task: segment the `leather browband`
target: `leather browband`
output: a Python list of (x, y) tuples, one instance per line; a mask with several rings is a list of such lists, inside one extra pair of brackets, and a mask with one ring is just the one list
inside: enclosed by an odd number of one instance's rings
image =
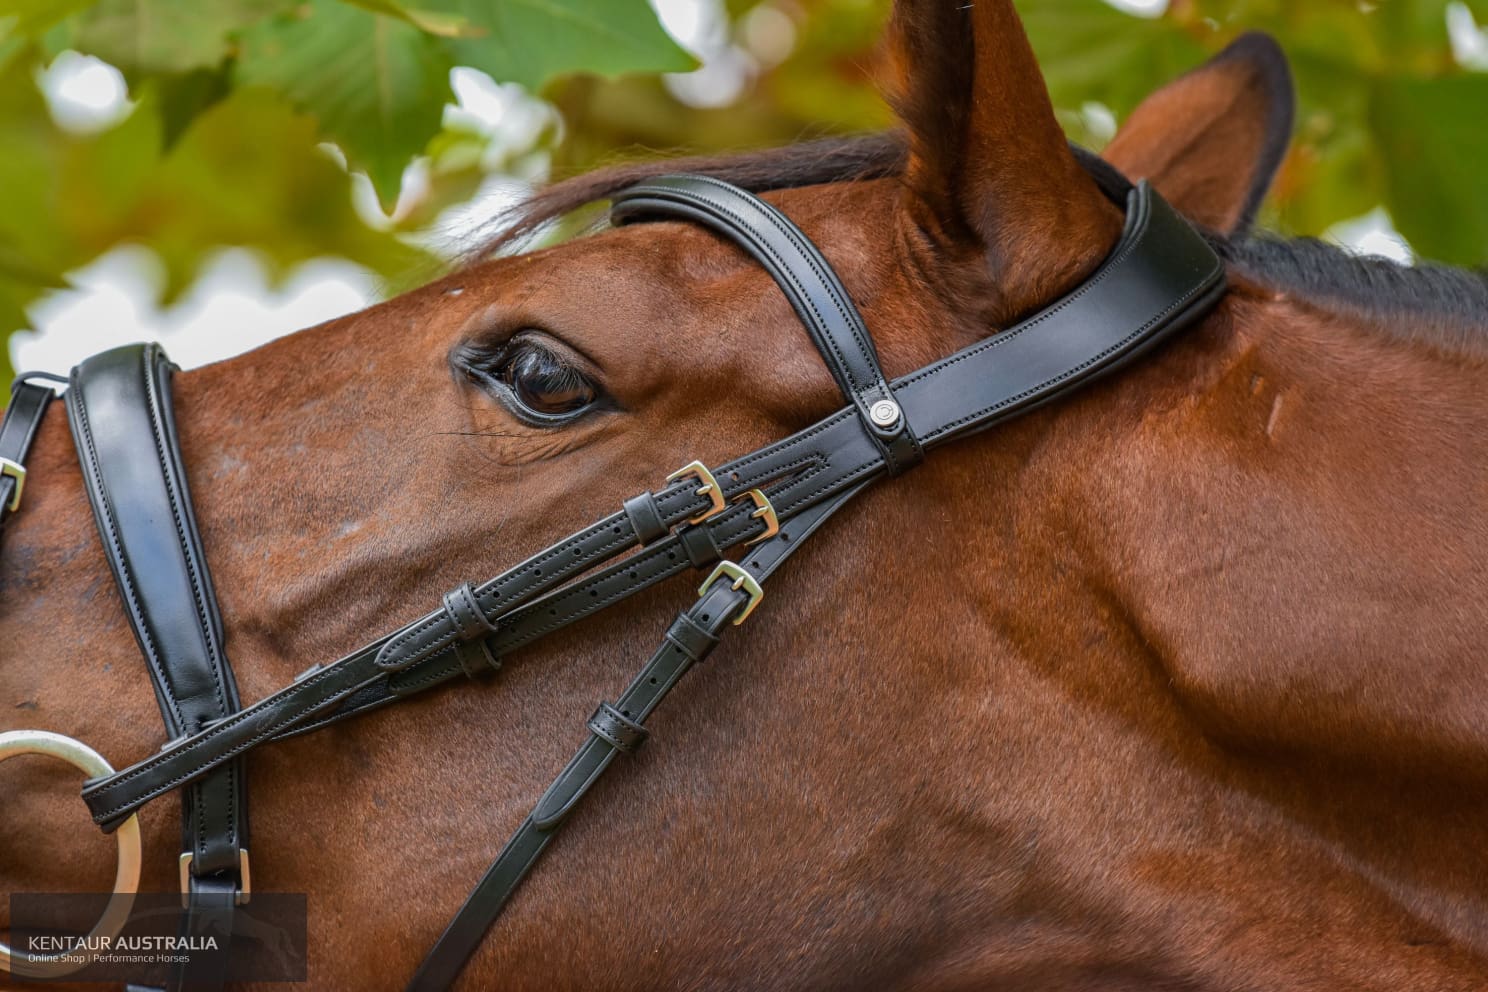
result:
[[(159, 349), (134, 349), (145, 375), (111, 370), (121, 351), (93, 358), (76, 372), (69, 405), (89, 488), (116, 577), (126, 591), (141, 581), (157, 587), (146, 612), (126, 595), (129, 614), (156, 675), (168, 726), (187, 735), (119, 773), (86, 782), (82, 794), (96, 822), (110, 831), (146, 802), (184, 785), (205, 796), (226, 779), (241, 787), (237, 758), (259, 744), (313, 730), (453, 679), (494, 670), (506, 654), (692, 567), (715, 567), (692, 606), (680, 613), (651, 659), (614, 703), (602, 702), (588, 723), (589, 737), (502, 851), (423, 963), (410, 989), (447, 988), (550, 839), (616, 755), (634, 750), (646, 738), (645, 720), (686, 671), (706, 657), (728, 626), (742, 622), (760, 601), (764, 582), (826, 520), (876, 479), (903, 472), (940, 444), (978, 432), (1066, 394), (1134, 359), (1208, 311), (1224, 291), (1224, 266), (1205, 241), (1145, 183), (1130, 188), (1109, 167), (1094, 171), (1108, 195), (1125, 194), (1126, 224), (1119, 242), (1099, 269), (1066, 297), (1021, 323), (895, 381), (885, 382), (870, 336), (845, 289), (815, 246), (779, 211), (744, 191), (710, 177), (662, 177), (617, 194), (611, 216), (616, 224), (679, 219), (704, 225), (756, 258), (786, 294), (847, 399), (846, 407), (804, 430), (712, 470), (692, 465), (667, 486), (625, 500), (623, 508), (478, 586), (460, 586), (445, 596), (440, 608), (242, 710), (220, 647), (220, 625), (190, 511), (169, 411), (168, 367)], [(137, 520), (112, 537), (121, 488), (137, 478), (155, 494), (123, 503), (175, 521), (174, 535)], [(183, 573), (199, 576), (198, 587), (175, 589), (177, 616), (156, 617), (152, 610)], [(14, 400), (0, 436), (0, 457), (15, 447)], [(110, 410), (110, 444), (96, 447), (97, 409)], [(162, 661), (159, 645), (168, 641), (197, 663)], [(113, 401), (109, 391), (140, 383), (146, 395)], [(747, 542), (752, 545), (737, 561), (717, 561), (720, 554)], [(189, 712), (174, 704), (176, 695), (204, 701)], [(170, 560), (159, 576), (140, 562)], [(136, 475), (135, 458), (154, 467)]]

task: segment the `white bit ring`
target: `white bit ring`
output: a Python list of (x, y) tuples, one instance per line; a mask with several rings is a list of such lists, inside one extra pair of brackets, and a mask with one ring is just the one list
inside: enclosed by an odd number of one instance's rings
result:
[[(101, 947), (121, 932), (132, 910), (140, 879), (142, 859), (140, 829), (137, 814), (129, 817), (116, 830), (118, 861), (112, 896), (97, 924), (87, 936), (84, 947), (100, 946), (99, 950), (64, 951), (54, 955), (40, 955), (17, 951), (0, 941), (0, 971), (27, 978), (58, 978), (77, 972), (88, 965), (101, 951)], [(76, 739), (52, 732), (23, 730), (0, 733), (0, 761), (26, 754), (46, 755), (67, 762), (93, 778), (111, 775), (115, 770), (99, 753)]]

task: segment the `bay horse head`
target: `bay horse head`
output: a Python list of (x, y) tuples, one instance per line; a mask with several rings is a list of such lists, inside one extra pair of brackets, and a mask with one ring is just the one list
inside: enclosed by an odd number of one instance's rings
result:
[[(1253, 239), (1247, 230), (1286, 150), (1293, 95), (1275, 45), (1251, 36), (1140, 106), (1105, 155), (1204, 227), (1228, 263), (1230, 292), (1202, 324), (1117, 376), (988, 434), (961, 441), (848, 507), (774, 581), (769, 602), (649, 725), (658, 739), (603, 782), (523, 888), (467, 972), (470, 988), (1479, 988), (1488, 972), (1487, 701), (1480, 678), (1488, 625), (1485, 289), (1475, 276), (1349, 260), (1317, 245)], [(504, 570), (695, 459), (712, 466), (818, 421), (841, 405), (838, 389), (767, 274), (737, 247), (696, 225), (658, 221), (485, 260), (414, 292), (175, 380), (181, 445), (243, 699), (266, 697), (305, 667), (418, 617), (451, 585)], [(1011, 1), (897, 5), (888, 40), (897, 132), (745, 155), (618, 166), (538, 192), (500, 247), (651, 175), (688, 170), (761, 191), (821, 247), (861, 310), (888, 375), (901, 375), (1003, 330), (1089, 278), (1122, 234), (1122, 216), (1063, 137)], [(577, 744), (596, 698), (617, 693), (677, 607), (675, 581), (513, 654), (493, 681), (431, 694), (252, 753), (255, 889), (310, 894), (310, 983), (320, 989), (401, 985), (488, 860)], [(66, 424), (45, 421), (0, 567), (0, 728), (37, 727), (81, 738), (118, 762), (145, 757), (161, 745), (155, 702), (95, 533)], [(109, 846), (82, 819), (72, 778), (48, 764), (0, 765), (0, 879), (6, 892), (106, 889)], [(172, 802), (144, 808), (145, 888), (173, 889), (179, 825)]]

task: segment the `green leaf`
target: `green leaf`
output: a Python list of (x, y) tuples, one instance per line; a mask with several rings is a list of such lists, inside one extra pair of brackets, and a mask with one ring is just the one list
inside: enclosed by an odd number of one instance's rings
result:
[(639, 72), (682, 72), (695, 68), (697, 63), (668, 37), (646, 0), (430, 0), (428, 5), (463, 16), (479, 35), (454, 39), (447, 43), (457, 62), (485, 71), (499, 81), (518, 83), (536, 93), (555, 77), (576, 72), (610, 76)]
[(1201, 26), (1197, 36), (1171, 20), (1138, 18), (1118, 11), (1099, 0), (1018, 0), (1017, 6), (1045, 76), (1055, 107), (1076, 111), (1086, 101), (1100, 101), (1122, 119), (1153, 90), (1203, 61), (1208, 52), (1201, 40), (1214, 33), (1211, 27)]
[(8, 388), (10, 368), (8, 360), (8, 339), (14, 332), (29, 328), (26, 307), (40, 295), (42, 288), (38, 283), (22, 277), (16, 277), (0, 268), (0, 396), (8, 395), (2, 390)]
[(181, 73), (219, 66), (229, 52), (235, 33), (287, 5), (285, 0), (98, 0), (70, 24), (70, 32), (51, 44), (61, 43), (115, 65), (133, 79), (149, 73)]
[(61, 131), (52, 120), (34, 79), (36, 53), (32, 48), (0, 69), (0, 189), (8, 194), (0, 213), (0, 337), (27, 325), (24, 308), (47, 290), (65, 285), (65, 273), (87, 262), (116, 239), (119, 221), (158, 156), (158, 137), (148, 114), (133, 114), (101, 135), (79, 136)]
[(456, 37), (475, 31), (464, 18), (457, 15), (408, 7), (396, 0), (342, 0), (371, 12), (395, 17), (411, 24), (428, 33), (446, 37)]
[(368, 229), (353, 209), (348, 174), (319, 146), (315, 120), (294, 112), (275, 96), (257, 88), (231, 94), (199, 114), (168, 152), (163, 152), (163, 102), (155, 84), (139, 87), (134, 109), (123, 121), (95, 135), (76, 135), (58, 129), (35, 85), (33, 54), (0, 67), (0, 193), (7, 193), (0, 215), (0, 338), (26, 325), (25, 308), (46, 290), (64, 284), (65, 274), (121, 243), (143, 244), (159, 256), (167, 270), (166, 298), (179, 293), (195, 276), (203, 260), (218, 246), (241, 245), (263, 251), (278, 275), (300, 262), (323, 256), (343, 256), (403, 283), (432, 271), (433, 259), (387, 233)]
[(385, 208), (396, 202), (403, 169), (439, 130), (443, 106), (453, 98), (448, 79), (452, 61), (438, 41), (407, 22), (332, 0), (310, 0), (290, 16), (268, 19), (244, 34), (235, 77), (240, 84), (270, 87), (318, 118), (323, 134), (341, 146), (352, 166), (366, 170)]
[(194, 120), (207, 109), (228, 96), (231, 89), (230, 75), (226, 69), (205, 69), (183, 74), (166, 74), (157, 77), (151, 82), (159, 98), (163, 132), (163, 143), (166, 148), (172, 147)]
[(60, 218), (68, 206), (63, 180), (71, 145), (59, 133), (32, 78), (32, 58), (18, 56), (0, 70), (0, 189), (7, 193), (4, 209), (0, 209), (0, 321), (0, 334), (25, 326), (23, 307), (59, 279), (82, 255)]
[(1373, 122), (1378, 132), (1386, 174), (1386, 204), (1398, 229), (1424, 255), (1455, 264), (1481, 265), (1488, 261), (1488, 189), (1483, 180), (1482, 164), (1488, 161), (1488, 129), (1483, 128), (1483, 108), (1488, 107), (1488, 73), (1424, 80), (1398, 80), (1378, 86), (1374, 95)]
[(1369, 121), (1371, 84), (1359, 71), (1339, 64), (1330, 57), (1317, 55), (1312, 49), (1303, 49), (1291, 58), (1299, 99), (1291, 152), (1278, 182), (1273, 188), (1268, 219), (1286, 233), (1320, 234), (1335, 223), (1368, 212), (1383, 202), (1384, 179), (1378, 152), (1378, 139)]
[(190, 284), (211, 245), (249, 245), (264, 252), (280, 274), (302, 261), (325, 255), (338, 255), (390, 276), (427, 267), (429, 258), (386, 233), (374, 231), (361, 222), (351, 203), (349, 177), (318, 144), (315, 121), (292, 111), (272, 94), (258, 89), (240, 90), (204, 112), (151, 174), (128, 215), (128, 239), (142, 242), (159, 253), (169, 275), (168, 295)]
[(60, 21), (90, 6), (95, 0), (0, 0), (0, 36), (6, 35), (34, 40), (39, 38)]

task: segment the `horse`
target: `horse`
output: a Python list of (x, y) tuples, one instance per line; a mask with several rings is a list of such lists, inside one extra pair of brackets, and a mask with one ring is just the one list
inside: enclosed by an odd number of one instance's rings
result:
[[(1354, 259), (1328, 247), (1255, 235), (1251, 224), (1286, 150), (1294, 99), (1284, 57), (1269, 39), (1248, 35), (1137, 107), (1103, 155), (1208, 230), (1227, 265), (1229, 291), (1202, 323), (1111, 379), (953, 447), (855, 501), (782, 571), (766, 603), (656, 716), (652, 744), (600, 784), (486, 938), (462, 984), (507, 989), (1471, 989), (1488, 983), (1488, 696), (1481, 687), (1488, 622), (1488, 284), (1468, 272)], [(500, 251), (422, 288), (175, 380), (181, 444), (243, 699), (264, 697), (303, 669), (425, 612), (452, 583), (494, 574), (696, 458), (712, 465), (815, 422), (842, 401), (786, 303), (742, 251), (697, 226), (668, 222), (610, 229), (523, 254)], [(645, 176), (682, 169), (760, 190), (823, 248), (861, 309), (893, 376), (992, 335), (1081, 282), (1116, 242), (1122, 221), (1068, 147), (1011, 0), (900, 0), (885, 39), (895, 131), (749, 154), (614, 166), (538, 192), (511, 231), (521, 235)], [(675, 580), (514, 655), (490, 683), (441, 692), (253, 752), (248, 770), (255, 825), (254, 889), (309, 894), (312, 988), (369, 989), (398, 986), (578, 740), (595, 699), (620, 687), (687, 591)], [(0, 729), (41, 728), (83, 739), (117, 764), (150, 755), (162, 742), (156, 706), (97, 539), (65, 422), (45, 421), (0, 559)], [(0, 889), (107, 891), (112, 849), (78, 809), (75, 775), (46, 762), (0, 764)], [(174, 800), (144, 809), (145, 889), (173, 890), (178, 825)]]

